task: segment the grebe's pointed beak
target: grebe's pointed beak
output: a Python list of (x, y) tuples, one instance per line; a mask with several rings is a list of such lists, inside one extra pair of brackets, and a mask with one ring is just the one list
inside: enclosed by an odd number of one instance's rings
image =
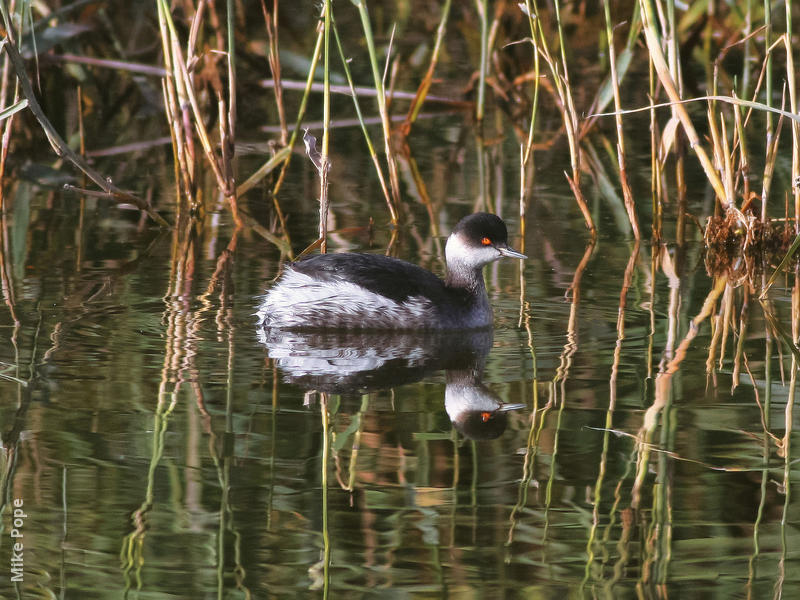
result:
[(512, 249), (506, 245), (507, 246), (498, 246), (496, 247), (502, 256), (512, 258), (523, 259), (527, 259), (527, 256), (519, 252)]
[(497, 409), (497, 412), (506, 412), (525, 409), (527, 408), (527, 404), (517, 403), (511, 403), (509, 404), (503, 404)]

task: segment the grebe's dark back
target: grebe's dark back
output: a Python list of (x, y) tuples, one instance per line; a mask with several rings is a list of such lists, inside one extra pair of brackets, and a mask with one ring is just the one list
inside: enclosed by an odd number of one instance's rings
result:
[(523, 259), (527, 257), (508, 246), (506, 225), (498, 216), (487, 213), (476, 213), (461, 220), (448, 238), (445, 251), (448, 275), (443, 281), (431, 272), (403, 260), (374, 254), (348, 253), (317, 255), (291, 264), (276, 285), (266, 294), (257, 312), (260, 326), (288, 329), (464, 329), (486, 327), (492, 325), (492, 313), (482, 274), (482, 267), (503, 257)]

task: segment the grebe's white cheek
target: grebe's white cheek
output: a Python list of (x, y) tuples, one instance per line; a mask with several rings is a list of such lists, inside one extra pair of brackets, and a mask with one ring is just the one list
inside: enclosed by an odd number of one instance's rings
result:
[(467, 243), (461, 235), (451, 235), (448, 239), (445, 251), (447, 263), (454, 266), (461, 265), (470, 268), (478, 268), (495, 261), (502, 257), (499, 251), (492, 246), (481, 246)]
[(472, 250), (465, 244), (463, 238), (459, 235), (450, 235), (447, 240), (445, 249), (446, 261), (463, 262)]
[(485, 265), (500, 260), (502, 256), (501, 252), (493, 246), (480, 247), (482, 248), (473, 249), (473, 255), (479, 259), (479, 265)]

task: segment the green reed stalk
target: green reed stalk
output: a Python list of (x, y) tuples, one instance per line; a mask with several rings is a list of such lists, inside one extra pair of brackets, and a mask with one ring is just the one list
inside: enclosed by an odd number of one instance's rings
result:
[(381, 165), (370, 135), (366, 125), (364, 121), (357, 95), (348, 61), (345, 56), (336, 24), (334, 15), (332, 15), (332, 25), (336, 43), (344, 71), (352, 96), (357, 117), (360, 125), (381, 186), (391, 217), (393, 223), (397, 223), (397, 213), (387, 186)]
[[(320, 399), (321, 418), (323, 431), (322, 468), (321, 476), (322, 498), (322, 527), (323, 549), (323, 598), (327, 599), (329, 594), (330, 578), (331, 546), (328, 523), (328, 482), (329, 460), (331, 445), (331, 431), (328, 394), (323, 392)], [(330, 0), (325, 0), (328, 7)]]
[(480, 21), (481, 31), (481, 48), (478, 93), (478, 100), (476, 110), (476, 119), (480, 124), (484, 118), (485, 87), (487, 71), (488, 53), (488, 0), (476, 0), (476, 7)]
[[(770, 107), (772, 106), (772, 95), (773, 91), (772, 74), (772, 54), (770, 50), (772, 33), (771, 4), (771, 0), (764, 0), (764, 30), (765, 46), (767, 49), (765, 75), (765, 104)], [(761, 222), (766, 224), (767, 220), (767, 202), (769, 190), (769, 186), (765, 178), (765, 182), (762, 186), (761, 203)], [(773, 136), (773, 118), (770, 112), (767, 110), (766, 119), (766, 141), (765, 146), (768, 152), (772, 146)]]
[[(790, 109), (793, 114), (798, 114), (798, 108), (796, 94), (796, 73), (794, 64), (792, 30), (792, 20), (793, 4), (792, 0), (786, 0), (785, 4), (786, 14), (786, 33), (785, 42), (787, 58), (786, 63), (787, 81), (790, 103)], [(791, 177), (794, 200), (795, 222), (795, 232), (800, 236), (800, 124), (792, 119), (792, 166)]]
[(554, 6), (559, 42), (559, 46), (564, 74), (564, 78), (568, 86), (567, 62), (566, 59), (564, 38), (563, 35), (563, 29), (560, 17), (560, 1), (554, 1)]
[(751, 41), (749, 37), (752, 31), (752, 0), (745, 0), (743, 39), (744, 37), (743, 60), (743, 64), (739, 91), (739, 95), (745, 98), (748, 96), (750, 84)]
[(386, 101), (385, 86), (380, 72), (368, 10), (365, 0), (350, 0), (358, 9), (367, 45), (373, 76), (379, 111), (383, 128), (384, 142), (384, 148), (389, 169), (389, 176), (394, 206), (398, 206), (400, 201), (399, 180), (397, 166), (391, 144), (391, 126)]
[[(238, 230), (244, 225), (239, 212), (236, 191), (234, 167), (233, 163), (235, 152), (235, 128), (237, 113), (235, 42), (235, 0), (227, 0), (226, 12), (228, 68), (228, 92), (227, 115), (220, 115), (220, 139), (222, 167), (226, 184), (225, 194), (230, 206), (235, 226)], [(220, 107), (222, 107), (222, 101), (220, 92)]]
[[(530, 123), (527, 141), (525, 149), (524, 162), (526, 165), (532, 155), (536, 118), (537, 114), (540, 84), (540, 55), (533, 10), (530, 0), (526, 0), (525, 4), (531, 35), (531, 42), (533, 46), (534, 70), (534, 84)], [(533, 177), (534, 169), (531, 172)]]

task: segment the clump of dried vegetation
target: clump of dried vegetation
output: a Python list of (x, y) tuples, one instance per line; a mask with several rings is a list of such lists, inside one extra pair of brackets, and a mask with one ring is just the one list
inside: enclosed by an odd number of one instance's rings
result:
[[(322, 134), (316, 165), (319, 176), (320, 221), (318, 246), (326, 247), (331, 130), (337, 126), (330, 95), (337, 92), (351, 96), (384, 198), (390, 224), (402, 222), (404, 200), (398, 177), (398, 159), (408, 161), (406, 141), (426, 101), (471, 112), (478, 130), (478, 146), (488, 149), (504, 131), (498, 123), (507, 118), (522, 150), (523, 199), (530, 197), (536, 149), (551, 147), (561, 135), (566, 138), (571, 170), (564, 175), (593, 237), (597, 230), (585, 197), (586, 177), (598, 181), (598, 145), (616, 159), (617, 187), (634, 238), (643, 237), (641, 221), (650, 222), (653, 238), (661, 239), (665, 208), (674, 205), (679, 237), (683, 231), (688, 161), (697, 161), (725, 218), (708, 220), (706, 240), (735, 237), (747, 248), (776, 247), (773, 242), (759, 242), (776, 205), (788, 198), (790, 222), (796, 223), (800, 209), (798, 120), (792, 26), (793, 2), (787, 2), (782, 15), (768, 3), (697, 3), (680, 13), (673, 0), (640, 1), (613, 6), (606, 0), (600, 10), (588, 4), (476, 1), (473, 7), (453, 6), (449, 0), (435, 10), (404, 3), (380, 8), (381, 18), (396, 16), (401, 27), (426, 27), (430, 36), (413, 50), (426, 57), (421, 66), (409, 64), (409, 51), (385, 29), (376, 39), (367, 0), (334, 5), (325, 0), (303, 19), (317, 28), (308, 31), (306, 82), (287, 80), (281, 57), (284, 34), (298, 23), (277, 0), (261, 0), (258, 6), (265, 44), (251, 44), (249, 18), (235, 2), (154, 0), (154, 30), (160, 41), (155, 64), (143, 65), (121, 55), (97, 57), (87, 45), (85, 55), (58, 52), (60, 46), (43, 41), (39, 49), (35, 39), (79, 28), (103, 15), (103, 2), (78, 1), (39, 15), (44, 6), (3, 0), (4, 52), (0, 173), (5, 174), (9, 151), (23, 127), (14, 116), (28, 109), (35, 117), (57, 154), (75, 165), (100, 191), (82, 190), (141, 208), (163, 227), (170, 212), (176, 223), (203, 218), (211, 202), (226, 201), (236, 230), (248, 226), (291, 256), (293, 247), (280, 192), (310, 105), (317, 105), (322, 92)], [(176, 206), (155, 208), (135, 194), (121, 190), (91, 166), (76, 147), (63, 139), (42, 107), (34, 84), (53, 60), (110, 69), (129, 76), (140, 73), (159, 77), (174, 164)], [(249, 66), (255, 58), (266, 62), (279, 134), (266, 161), (251, 172), (242, 172), (235, 157), (242, 91), (259, 83), (242, 79), (239, 64), (249, 78), (256, 72)], [(634, 198), (628, 168), (632, 125), (626, 125), (636, 110), (650, 115), (651, 199)], [(430, 91), (449, 87), (436, 78), (449, 49), (465, 41), (474, 53), (473, 72), (456, 72), (446, 63), (448, 77), (463, 84), (460, 92), (438, 97)], [(269, 226), (252, 218), (247, 193), (260, 186), (273, 207)], [(560, 115), (561, 127), (549, 132), (536, 125), (543, 92)], [(599, 59), (598, 79), (588, 83), (570, 76), (575, 64)], [(370, 85), (354, 80), (349, 61), (361, 52), (369, 65)], [(373, 141), (363, 112), (377, 110), (381, 141)], [(643, 88), (648, 105), (626, 106), (630, 85)], [(396, 80), (415, 82), (417, 89), (406, 101), (396, 90)], [(100, 49), (119, 54), (121, 32), (109, 32), (117, 43)], [(331, 72), (345, 75), (347, 86), (331, 87)], [(336, 17), (347, 20), (349, 39), (342, 40)], [(301, 88), (300, 102), (288, 101), (287, 88)], [(407, 104), (399, 126), (392, 123), (402, 101)], [(604, 125), (613, 114), (614, 136), (606, 137)], [(585, 41), (585, 46), (567, 44), (565, 37)], [(214, 191), (207, 189), (205, 173), (211, 173)], [(352, 45), (352, 31), (359, 25), (358, 41)], [(27, 62), (19, 54), (25, 39)]]

